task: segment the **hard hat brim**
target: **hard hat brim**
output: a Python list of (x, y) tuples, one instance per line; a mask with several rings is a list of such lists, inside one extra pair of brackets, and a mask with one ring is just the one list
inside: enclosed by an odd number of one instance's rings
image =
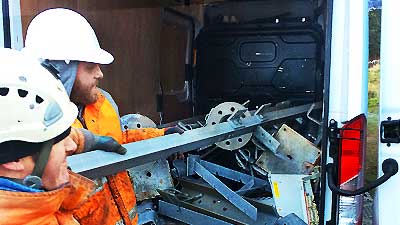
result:
[(112, 63), (114, 61), (114, 57), (108, 52), (100, 48), (92, 49), (88, 49), (82, 50), (78, 57), (75, 53), (73, 49), (69, 49), (67, 53), (61, 51), (57, 49), (51, 52), (42, 52), (39, 56), (38, 52), (40, 52), (39, 49), (34, 49), (26, 47), (21, 50), (30, 56), (43, 59), (56, 60), (80, 61), (100, 64), (105, 65)]
[(89, 51), (87, 55), (83, 55), (81, 59), (77, 59), (78, 61), (82, 61), (100, 64), (105, 65), (112, 63), (114, 61), (114, 57), (108, 52), (100, 48), (95, 51)]

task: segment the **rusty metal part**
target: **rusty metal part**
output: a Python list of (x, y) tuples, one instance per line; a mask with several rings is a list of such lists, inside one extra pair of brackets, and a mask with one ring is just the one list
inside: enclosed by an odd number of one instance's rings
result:
[(256, 162), (256, 165), (261, 168), (265, 171), (269, 173), (286, 174), (298, 174), (303, 173), (302, 171), (298, 171), (297, 169), (297, 165), (293, 162), (288, 159), (282, 158), (276, 155), (269, 151), (264, 151)]
[(305, 138), (289, 127), (287, 125), (283, 124), (279, 130), (274, 136), (274, 137), (280, 144), (275, 155), (268, 151), (264, 152), (255, 164), (262, 168), (266, 171), (274, 173), (287, 174), (309, 174), (312, 170), (315, 162), (320, 155), (320, 150), (316, 147), (309, 141)]
[(173, 187), (173, 183), (169, 168), (168, 162), (164, 159), (160, 159), (160, 160), (135, 167), (128, 169), (129, 174), (131, 179), (131, 181), (134, 185), (136, 196), (137, 201), (140, 201), (153, 198), (159, 195), (156, 189), (165, 189)]
[[(206, 126), (212, 126), (221, 123), (226, 122), (231, 115), (236, 111), (242, 110), (246, 110), (244, 113), (243, 118), (249, 117), (251, 115), (249, 111), (241, 104), (234, 102), (224, 102), (213, 108), (208, 115), (206, 119)], [(238, 149), (242, 147), (251, 139), (252, 133), (248, 133), (234, 138), (227, 139), (221, 142), (216, 143), (217, 146), (223, 149), (230, 150), (234, 150)]]

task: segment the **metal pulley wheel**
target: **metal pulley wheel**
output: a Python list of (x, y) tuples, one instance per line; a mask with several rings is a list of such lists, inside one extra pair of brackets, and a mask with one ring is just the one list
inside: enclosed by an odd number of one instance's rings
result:
[(138, 114), (128, 114), (121, 117), (121, 121), (122, 129), (130, 129), (149, 128), (156, 128), (156, 124), (149, 118), (145, 116)]
[[(208, 115), (206, 119), (206, 126), (212, 126), (220, 123), (227, 122), (227, 120), (236, 110), (240, 110), (247, 109), (242, 105), (235, 102), (224, 102), (213, 108)], [(248, 133), (234, 138), (227, 139), (223, 141), (216, 143), (217, 146), (223, 149), (230, 150), (235, 150), (243, 147), (252, 137), (252, 133)], [(245, 117), (251, 116), (250, 112), (246, 110)]]

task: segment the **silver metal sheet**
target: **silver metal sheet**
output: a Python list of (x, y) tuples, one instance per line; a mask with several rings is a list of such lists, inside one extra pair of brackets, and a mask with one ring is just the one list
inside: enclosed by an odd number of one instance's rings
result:
[(269, 172), (275, 173), (288, 174), (308, 174), (313, 170), (313, 165), (317, 159), (320, 155), (320, 150), (316, 147), (309, 141), (305, 138), (286, 125), (284, 123), (279, 130), (273, 137), (280, 143), (275, 155), (268, 152), (264, 152), (257, 161), (256, 164), (260, 167)]
[(265, 171), (270, 173), (283, 174), (303, 174), (303, 172), (302, 171), (298, 169), (298, 165), (295, 164), (295, 163), (288, 159), (279, 157), (273, 153), (269, 151), (264, 151), (256, 162), (256, 165), (261, 168)]
[[(73, 171), (81, 174), (90, 178), (97, 178), (113, 174), (127, 169), (163, 158), (166, 158), (172, 154), (179, 152), (185, 152), (197, 149), (218, 142), (252, 132), (258, 125), (275, 123), (280, 120), (306, 113), (312, 104), (304, 105), (267, 113), (262, 118), (255, 116), (251, 116), (243, 119), (241, 123), (245, 126), (235, 130), (228, 122), (221, 123), (213, 126), (200, 128), (188, 131), (183, 134), (173, 134), (146, 140), (123, 145), (128, 150), (125, 156), (113, 153), (101, 151), (93, 151), (67, 157), (68, 164)], [(321, 103), (316, 107), (322, 107)]]
[(288, 126), (283, 124), (275, 136), (276, 140), (280, 143), (280, 147), (278, 148), (277, 153), (285, 157), (299, 166), (300, 171), (308, 172), (310, 164), (314, 164), (317, 159), (320, 155), (320, 150), (312, 144), (312, 143)]
[(273, 192), (275, 203), (278, 214), (283, 217), (293, 213), (295, 214), (305, 222), (308, 223), (307, 209), (304, 186), (303, 185), (303, 179), (306, 175), (280, 174), (270, 174), (270, 179), (271, 185)]
[(161, 190), (173, 187), (173, 183), (171, 175), (169, 166), (167, 160), (161, 159), (154, 162), (147, 163), (133, 168), (128, 169), (131, 180), (134, 185), (136, 197), (137, 201), (140, 201), (153, 198), (159, 195), (156, 189), (161, 189)]

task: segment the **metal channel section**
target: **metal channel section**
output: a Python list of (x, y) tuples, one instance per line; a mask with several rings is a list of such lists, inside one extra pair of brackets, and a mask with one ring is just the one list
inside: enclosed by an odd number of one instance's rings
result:
[[(193, 150), (248, 133), (253, 132), (257, 126), (275, 123), (280, 120), (306, 113), (313, 104), (307, 104), (285, 109), (263, 113), (262, 111), (252, 116), (244, 118), (240, 118), (235, 122), (225, 122), (208, 127), (204, 127), (188, 131), (183, 134), (173, 134), (137, 142), (126, 144), (123, 146), (128, 150), (125, 156), (102, 151), (94, 151), (76, 155), (72, 155), (67, 158), (68, 164), (73, 171), (90, 178), (97, 178), (109, 175), (140, 165), (157, 160), (161, 158), (165, 158), (174, 153), (181, 152), (185, 152)], [(323, 103), (317, 103), (315, 108), (321, 108)], [(239, 123), (239, 127), (234, 125)]]
[[(199, 158), (196, 156), (189, 156), (188, 161), (188, 163), (192, 163), (197, 160), (198, 163), (200, 164), (206, 169), (212, 173), (218, 176), (230, 179), (240, 183), (243, 183), (244, 185), (238, 192), (245, 191), (255, 186), (258, 187), (262, 187), (266, 186), (267, 190), (265, 190), (271, 192), (271, 189), (267, 186), (265, 185), (269, 182), (259, 178), (248, 175), (219, 165), (202, 160), (198, 159), (192, 160), (194, 158)], [(250, 187), (247, 189), (243, 188), (243, 187)]]
[(188, 159), (188, 175), (198, 174), (201, 177), (225, 198), (241, 211), (254, 220), (257, 220), (257, 208), (256, 208), (233, 191), (217, 178), (210, 172), (199, 163), (201, 162), (196, 161), (196, 158), (192, 157)]
[[(194, 211), (201, 214), (224, 221), (231, 224), (246, 225), (274, 225), (275, 223), (280, 217), (276, 212), (274, 202), (272, 197), (262, 197), (258, 199), (255, 199), (244, 197), (244, 199), (256, 207), (258, 211), (256, 220), (253, 220), (235, 206), (214, 189), (207, 185), (196, 180), (177, 178), (182, 188), (180, 191), (174, 190), (159, 190), (163, 200), (177, 206)], [(183, 219), (160, 212), (160, 214), (166, 215), (184, 222)], [(214, 224), (212, 223), (202, 223), (205, 224)]]
[(277, 153), (277, 150), (280, 144), (275, 138), (260, 126), (255, 130), (254, 134), (255, 138), (275, 154)]
[(161, 200), (159, 202), (159, 214), (167, 216), (191, 225), (203, 225), (207, 224), (211, 225), (231, 225), (231, 223), (226, 222), (194, 211), (189, 209), (172, 204)]

